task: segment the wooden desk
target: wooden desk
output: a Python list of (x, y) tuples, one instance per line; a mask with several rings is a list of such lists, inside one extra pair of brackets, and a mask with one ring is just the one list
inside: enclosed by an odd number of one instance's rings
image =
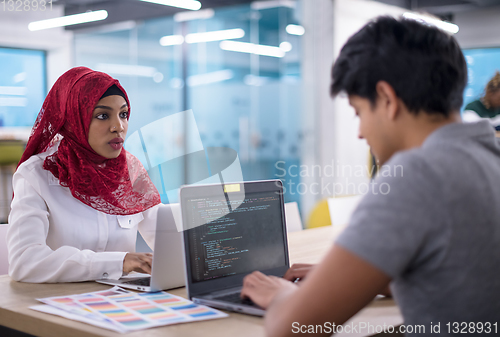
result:
[[(8, 276), (0, 276), (0, 325), (38, 336), (44, 337), (63, 336), (78, 337), (82, 336), (116, 337), (125, 335), (60, 317), (46, 314), (29, 309), (30, 306), (40, 304), (35, 298), (66, 295), (103, 290), (110, 287), (93, 282), (50, 284), (31, 284), (12, 281)], [(235, 313), (231, 313), (229, 318), (168, 326), (128, 333), (126, 337), (151, 337), (156, 336), (169, 337), (192, 336), (215, 337), (224, 336), (255, 337), (264, 336), (263, 322), (262, 318)], [(342, 228), (322, 227), (289, 234), (289, 247), (291, 263), (317, 263), (332, 244), (333, 240), (340, 232)], [(400, 325), (403, 321), (399, 310), (392, 300), (380, 300), (374, 302), (351, 319), (355, 322), (365, 322), (373, 325), (382, 324)], [(168, 291), (175, 295), (186, 297), (185, 287)], [(344, 334), (351, 337), (360, 336), (363, 334)], [(339, 334), (335, 336), (344, 336)]]

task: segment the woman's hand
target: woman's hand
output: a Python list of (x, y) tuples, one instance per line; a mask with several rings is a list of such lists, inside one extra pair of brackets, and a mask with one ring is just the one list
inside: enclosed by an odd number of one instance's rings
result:
[(294, 290), (298, 287), (296, 285), (282, 278), (274, 276), (267, 276), (259, 271), (255, 271), (244, 278), (241, 294), (242, 298), (248, 297), (256, 304), (265, 309), (268, 307), (278, 293), (286, 289)]
[(126, 274), (130, 273), (132, 271), (151, 274), (152, 257), (152, 253), (126, 253), (123, 263), (123, 273)]
[(283, 278), (289, 281), (295, 282), (298, 281), (302, 281), (306, 276), (315, 266), (314, 264), (293, 264), (286, 272)]

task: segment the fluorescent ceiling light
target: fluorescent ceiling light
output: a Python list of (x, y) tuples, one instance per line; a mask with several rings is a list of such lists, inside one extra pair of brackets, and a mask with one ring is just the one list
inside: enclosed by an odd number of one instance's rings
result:
[(288, 52), (292, 50), (292, 46), (290, 42), (284, 41), (285, 42), (281, 42), (279, 48), (285, 52)]
[(458, 25), (457, 25), (447, 22), (434, 18), (427, 16), (409, 12), (405, 12), (403, 15), (404, 18), (414, 20), (428, 25), (432, 25), (437, 27), (452, 34), (456, 34), (459, 30), (459, 29)]
[(227, 69), (227, 70), (216, 71), (214, 72), (208, 73), (189, 76), (187, 79), (188, 86), (197, 86), (209, 84), (216, 83), (231, 79), (234, 76), (233, 71)]
[(220, 48), (224, 50), (231, 51), (239, 52), (248, 53), (265, 56), (278, 57), (282, 57), (286, 54), (283, 50), (278, 47), (271, 46), (261, 45), (250, 43), (234, 41), (221, 41), (220, 44)]
[(44, 20), (32, 22), (27, 26), (30, 31), (34, 31), (52, 28), (72, 25), (85, 23), (103, 20), (107, 18), (108, 14), (106, 10), (99, 10), (97, 11), (77, 14)]
[(175, 35), (165, 36), (160, 39), (160, 43), (162, 46), (179, 45), (185, 41), (190, 44), (195, 43), (226, 40), (229, 39), (235, 39), (240, 38), (245, 36), (244, 29), (232, 29), (226, 30), (197, 33), (187, 34), (185, 38), (181, 35)]
[(272, 0), (270, 1), (255, 1), (251, 3), (251, 9), (256, 10), (262, 10), (271, 8), (282, 7), (295, 8), (296, 1), (286, 0)]
[(302, 35), (306, 32), (305, 31), (304, 27), (299, 25), (290, 24), (286, 26), (286, 31), (288, 34), (301, 36)]
[(179, 22), (189, 21), (193, 20), (202, 19), (208, 19), (213, 17), (214, 15), (214, 10), (212, 9), (204, 9), (199, 11), (191, 12), (187, 11), (185, 12), (181, 12), (174, 15), (174, 21)]
[(156, 4), (164, 5), (174, 7), (191, 10), (198, 10), (200, 9), (202, 5), (199, 1), (191, 0), (142, 0), (140, 1), (148, 2)]
[(0, 95), (22, 96), (26, 95), (27, 91), (27, 88), (25, 87), (5, 86), (0, 86)]
[(244, 37), (245, 33), (243, 29), (237, 28), (238, 29), (233, 29), (207, 32), (187, 34), (185, 40), (188, 43), (196, 43), (203, 42), (218, 41), (230, 39), (235, 39)]
[(160, 45), (164, 46), (179, 45), (183, 43), (184, 41), (184, 37), (181, 35), (172, 35), (168, 36), (165, 36), (160, 39)]

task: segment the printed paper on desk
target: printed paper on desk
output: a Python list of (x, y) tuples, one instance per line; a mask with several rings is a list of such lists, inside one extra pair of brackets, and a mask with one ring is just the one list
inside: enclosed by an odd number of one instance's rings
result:
[(90, 324), (120, 332), (127, 332), (165, 325), (228, 317), (228, 315), (212, 308), (196, 304), (183, 298), (165, 292), (147, 293), (136, 293), (127, 291), (115, 286), (110, 290), (74, 295), (44, 298), (38, 300), (55, 308), (63, 311), (65, 315), (37, 306), (32, 309), (62, 316), (67, 318), (74, 319)]

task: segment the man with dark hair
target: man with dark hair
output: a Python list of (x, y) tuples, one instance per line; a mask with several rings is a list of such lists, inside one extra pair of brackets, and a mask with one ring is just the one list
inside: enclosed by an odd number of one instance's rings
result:
[(412, 20), (399, 21), (390, 17), (381, 17), (375, 22), (371, 22), (351, 38), (344, 46), (332, 70), (332, 77), (331, 94), (336, 95), (344, 90), (348, 95), (355, 95), (369, 99), (371, 103), (375, 105), (377, 99), (376, 84), (380, 81), (385, 81), (391, 86), (410, 112), (416, 114), (423, 110), (429, 114), (439, 114), (448, 117), (451, 113), (459, 110), (463, 102), (463, 91), (467, 83), (467, 66), (463, 55), (455, 39), (451, 36), (434, 27), (426, 27), (422, 30), (422, 24)]
[[(321, 264), (312, 268), (300, 286), (283, 279), (272, 277), (256, 272), (246, 277), (242, 294), (267, 309), (266, 328), (269, 336), (294, 336), (294, 326), (321, 325), (327, 322), (342, 324), (367, 304), (389, 284), (404, 317), (406, 326), (422, 326), (415, 335), (454, 335), (467, 323), (468, 334), (488, 332), (482, 328), (489, 326), (489, 333), (498, 334), (500, 303), (500, 284), (497, 273), (500, 262), (500, 209), (494, 205), (500, 204), (500, 146), (489, 123), (462, 124), (459, 112), (467, 79), (466, 62), (455, 39), (440, 29), (409, 20), (381, 17), (368, 24), (348, 40), (333, 67), (331, 94), (346, 93), (360, 120), (359, 137), (366, 139), (377, 159), (384, 165), (373, 184), (389, 186), (387, 193), (379, 193), (373, 188), (363, 198), (350, 220), (349, 225), (336, 241)], [(291, 279), (297, 276), (292, 268), (286, 278)]]

